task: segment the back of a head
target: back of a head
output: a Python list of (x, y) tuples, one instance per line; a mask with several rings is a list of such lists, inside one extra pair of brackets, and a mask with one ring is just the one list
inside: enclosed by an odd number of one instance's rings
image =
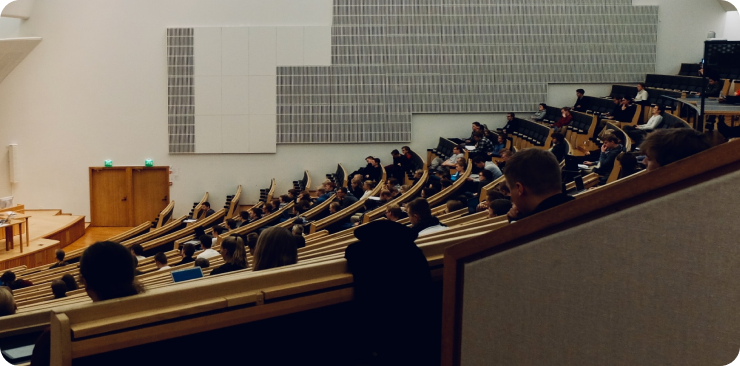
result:
[(196, 250), (196, 249), (195, 245), (191, 243), (186, 243), (188, 244), (184, 244), (183, 249), (183, 254), (184, 252), (186, 258), (189, 258), (193, 256)]
[(256, 271), (279, 267), (297, 263), (297, 251), (296, 240), (293, 235), (287, 229), (275, 226), (263, 231), (260, 235), (255, 249), (254, 262), (254, 270)]
[(447, 211), (449, 213), (457, 211), (466, 208), (466, 207), (461, 201), (457, 200), (451, 200), (446, 203)]
[(200, 238), (201, 236), (205, 235), (205, 229), (201, 226), (199, 226), (194, 229), (194, 233), (196, 238)]
[(214, 236), (220, 235), (226, 231), (227, 231), (226, 229), (220, 226), (213, 226), (212, 229), (212, 233)]
[(113, 242), (97, 242), (86, 249), (81, 257), (79, 271), (88, 291), (92, 290), (97, 296), (97, 300), (105, 300), (129, 296), (139, 293), (141, 289), (134, 281), (134, 261), (128, 250), (123, 245)]
[(233, 230), (237, 228), (237, 224), (236, 220), (232, 219), (227, 219), (226, 223), (227, 223), (228, 228), (231, 230)]
[(2, 281), (3, 282), (5, 286), (9, 286), (9, 284), (16, 280), (16, 276), (14, 272), (10, 271), (5, 271), (1, 277), (0, 275), (0, 281)]
[(259, 234), (255, 233), (257, 232), (253, 232), (246, 235), (246, 246), (250, 249), (250, 253), (254, 253), (254, 248), (255, 250), (256, 246), (258, 240)]
[(67, 288), (68, 291), (73, 291), (78, 289), (78, 287), (77, 282), (76, 282), (74, 277), (70, 274), (66, 274), (61, 277), (61, 279), (65, 284)]
[(561, 190), (561, 169), (555, 156), (549, 151), (538, 149), (525, 149), (514, 154), (506, 164), (504, 174), (510, 186), (518, 183), (527, 188), (535, 195), (544, 195), (554, 193), (559, 193)]
[(4, 286), (0, 288), (0, 316), (3, 316), (15, 314), (16, 310), (16, 305), (13, 294), (10, 288)]
[(496, 216), (500, 216), (505, 215), (510, 211), (512, 207), (512, 203), (510, 200), (502, 199), (497, 199), (491, 202), (491, 208), (493, 212)]
[(144, 256), (144, 251), (143, 247), (139, 244), (135, 244), (130, 247), (130, 248), (133, 253), (137, 256)]
[(226, 251), (231, 258), (230, 263), (239, 267), (243, 268), (247, 268), (248, 264), (246, 258), (246, 253), (244, 244), (243, 240), (239, 237), (234, 236), (230, 236), (223, 240), (221, 245), (222, 249)]
[(162, 252), (159, 252), (155, 254), (154, 258), (155, 262), (165, 265), (168, 263), (168, 260), (166, 255)]
[(423, 198), (418, 198), (406, 204), (407, 211), (409, 214), (414, 213), (412, 214), (417, 215), (421, 218), (425, 218), (433, 216), (432, 215), (431, 209), (427, 200)]
[(59, 298), (66, 297), (66, 294), (68, 290), (65, 282), (59, 279), (51, 281), (51, 286), (52, 294), (53, 292), (55, 298)]
[(690, 128), (681, 128), (677, 129), (669, 129), (657, 130), (649, 134), (640, 147), (640, 150), (648, 155), (650, 159), (656, 161), (661, 167), (688, 157), (708, 149), (712, 146), (709, 137), (702, 133)]
[(477, 156), (473, 159), (473, 163), (476, 164), (484, 163), (488, 160), (481, 156)]
[(299, 224), (295, 224), (297, 225), (293, 225), (292, 229), (292, 233), (295, 235), (302, 235), (304, 232), (304, 226)]
[(401, 217), (403, 211), (401, 209), (399, 205), (394, 203), (387, 206), (386, 211), (391, 213), (394, 217), (399, 218)]
[(203, 235), (199, 237), (199, 242), (200, 240), (201, 245), (204, 249), (208, 249), (211, 248), (213, 241), (211, 236), (207, 235)]
[(65, 256), (65, 252), (61, 249), (57, 249), (55, 252), (55, 254), (57, 261), (61, 262), (64, 260)]
[(210, 265), (210, 263), (208, 259), (204, 258), (197, 258), (194, 263), (195, 266), (202, 268), (208, 268)]

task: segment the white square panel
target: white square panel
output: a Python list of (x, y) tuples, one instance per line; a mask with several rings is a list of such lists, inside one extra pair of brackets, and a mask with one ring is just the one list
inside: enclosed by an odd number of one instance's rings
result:
[(308, 26), (304, 28), (304, 65), (323, 66), (331, 65), (331, 26)]
[(222, 74), (221, 55), (222, 55), (221, 38), (221, 28), (194, 28), (194, 55), (193, 59), (194, 65), (194, 75), (199, 76), (213, 76)]
[(222, 29), (222, 75), (249, 75), (249, 28), (245, 27), (226, 27)]
[(222, 107), (222, 100), (221, 96), (222, 92), (221, 80), (221, 76), (194, 76), (195, 112), (196, 115), (220, 115)]
[(276, 115), (253, 115), (255, 114), (249, 116), (250, 125), (249, 136), (249, 153), (276, 153)]
[(249, 75), (276, 75), (276, 69), (277, 65), (276, 58), (276, 45), (277, 27), (249, 27)]
[(224, 115), (222, 118), (222, 149), (223, 153), (249, 153), (250, 139), (250, 131), (249, 116), (245, 115)]
[(277, 102), (277, 85), (276, 76), (249, 76), (249, 114), (276, 114)]
[(221, 115), (244, 115), (249, 114), (249, 76), (223, 76), (221, 81), (222, 85), (222, 93), (221, 97), (222, 103)]
[(222, 153), (222, 129), (221, 116), (195, 116), (195, 153), (203, 154), (214, 153)]
[(303, 65), (304, 27), (277, 27), (277, 66), (299, 66)]

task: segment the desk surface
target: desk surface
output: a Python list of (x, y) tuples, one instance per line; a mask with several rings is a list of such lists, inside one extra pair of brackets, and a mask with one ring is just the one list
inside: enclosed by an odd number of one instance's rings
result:
[[(716, 99), (706, 99), (705, 104), (705, 113), (708, 114), (718, 113), (727, 114), (740, 114), (740, 105), (726, 104), (718, 103), (720, 102)], [(701, 98), (676, 98), (665, 96), (664, 97), (678, 101), (695, 109), (699, 114), (700, 110), (700, 106)]]

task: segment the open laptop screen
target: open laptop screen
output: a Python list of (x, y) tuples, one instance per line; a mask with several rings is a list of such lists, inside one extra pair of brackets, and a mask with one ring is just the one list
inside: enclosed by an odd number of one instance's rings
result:
[(170, 273), (174, 282), (176, 283), (204, 277), (203, 276), (202, 269), (199, 267), (190, 268), (181, 270), (173, 271)]

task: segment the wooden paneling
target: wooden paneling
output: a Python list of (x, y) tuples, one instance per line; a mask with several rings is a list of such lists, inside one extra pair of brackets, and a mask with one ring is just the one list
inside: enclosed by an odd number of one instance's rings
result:
[(91, 226), (115, 227), (130, 226), (129, 210), (131, 201), (129, 179), (130, 173), (128, 168), (90, 168)]
[(138, 223), (146, 221), (153, 221), (158, 215), (169, 203), (169, 169), (165, 167), (160, 167), (156, 168), (136, 168), (132, 169), (133, 202), (133, 222)]

